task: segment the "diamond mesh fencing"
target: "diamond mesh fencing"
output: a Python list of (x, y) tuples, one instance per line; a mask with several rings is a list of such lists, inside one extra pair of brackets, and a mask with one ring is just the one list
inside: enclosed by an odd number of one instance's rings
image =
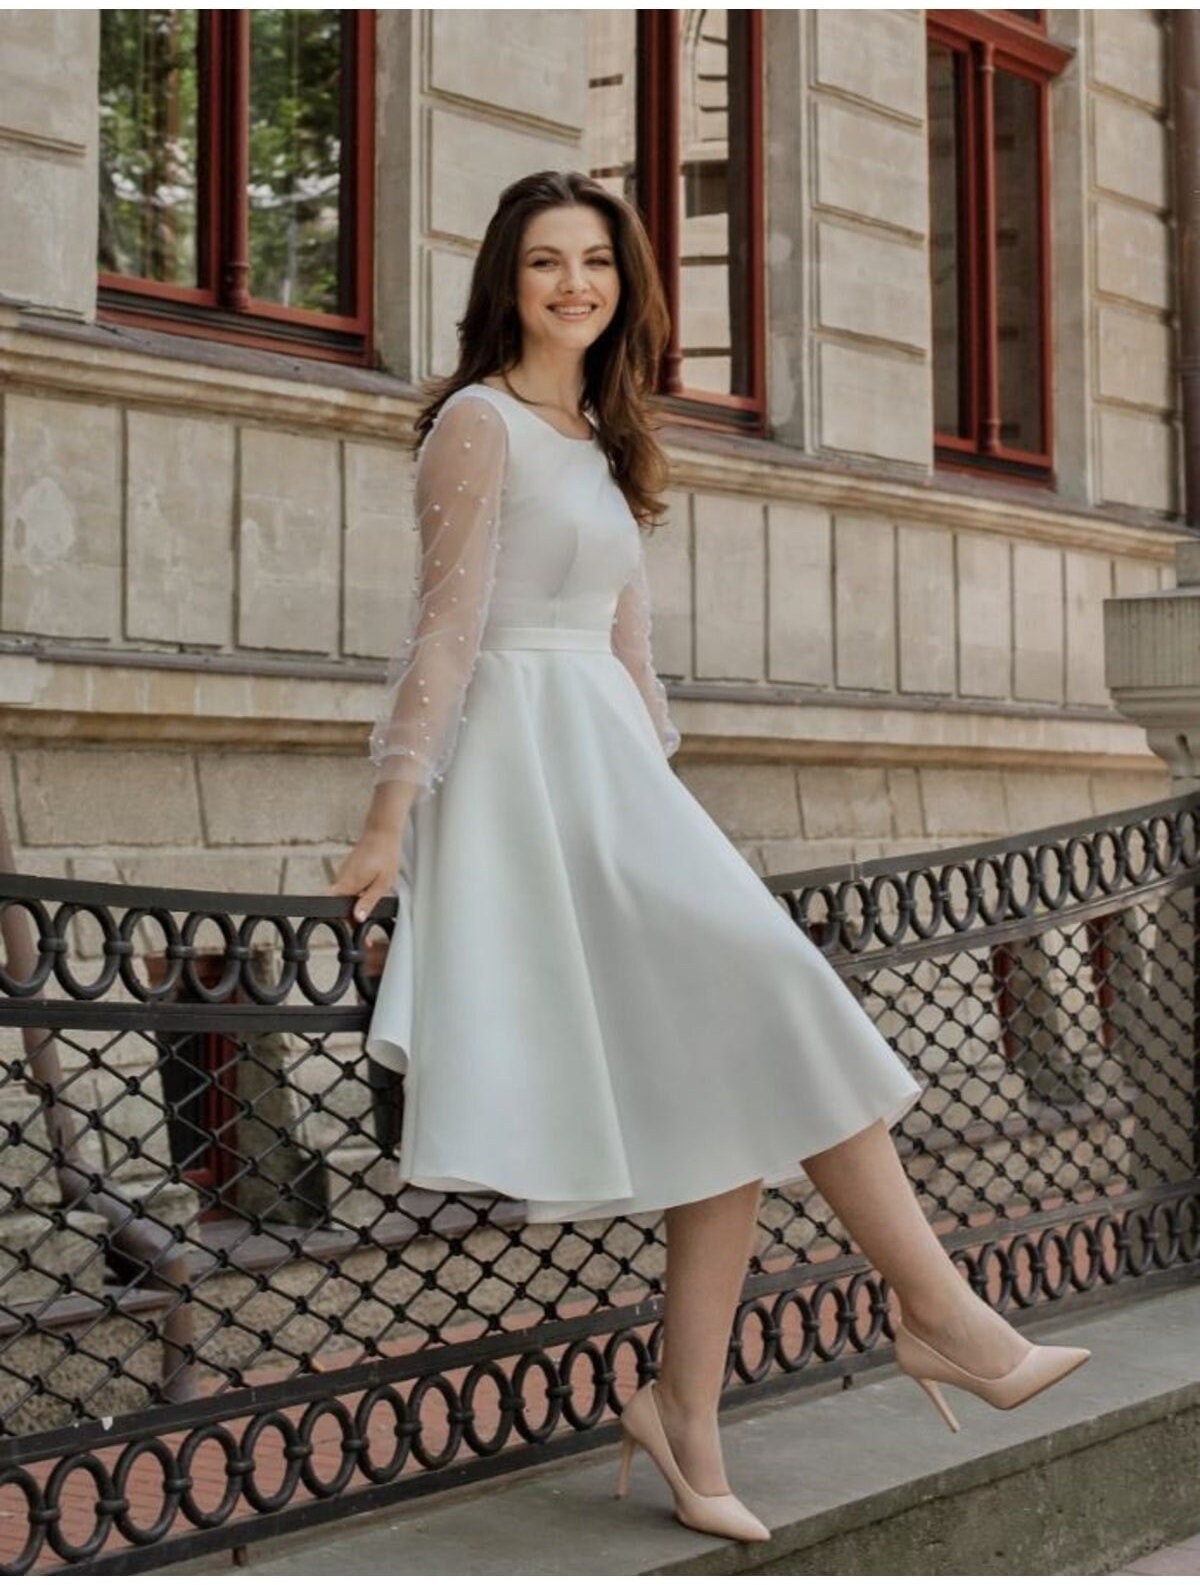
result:
[[(0, 1494), (0, 1568), (12, 1572), (143, 1570), (608, 1442), (627, 1394), (658, 1368), (665, 1248), (660, 1215), (529, 1226), (520, 1201), (417, 1190), (398, 1178), (402, 1081), (364, 1056), (363, 1038), (391, 924), (387, 905), (362, 927), (350, 924), (344, 900), (167, 891), (0, 876)], [(1200, 1255), (1196, 890), (1200, 874), (1200, 799), (1184, 798), (1006, 842), (767, 880), (768, 889), (833, 963), (926, 1088), (895, 1136), (926, 1213), (974, 1288), (1013, 1318), (1187, 1277)], [(846, 1375), (890, 1359), (890, 1296), (799, 1171), (795, 1183), (767, 1192), (728, 1355), (728, 1396)]]

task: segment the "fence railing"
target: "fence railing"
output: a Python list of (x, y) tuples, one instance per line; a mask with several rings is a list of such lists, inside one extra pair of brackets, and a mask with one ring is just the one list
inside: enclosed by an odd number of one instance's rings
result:
[[(400, 1083), (361, 1049), (390, 917), (352, 925), (342, 898), (215, 895), (0, 875), (0, 1495), (0, 1568), (12, 1573), (148, 1569), (608, 1442), (627, 1394), (658, 1367), (664, 1249), (659, 1216), (528, 1226), (519, 1201), (413, 1190), (397, 1180)], [(766, 886), (825, 952), (926, 1088), (896, 1136), (926, 1211), (973, 1286), (999, 1309), (1030, 1314), (1176, 1280), (1200, 1261), (1200, 1012), (1196, 888), (1200, 875), (1200, 799), (1193, 796), (985, 845), (769, 879)], [(890, 1359), (889, 1295), (800, 1174), (794, 1184), (768, 1191), (728, 1355), (729, 1397), (849, 1373)]]

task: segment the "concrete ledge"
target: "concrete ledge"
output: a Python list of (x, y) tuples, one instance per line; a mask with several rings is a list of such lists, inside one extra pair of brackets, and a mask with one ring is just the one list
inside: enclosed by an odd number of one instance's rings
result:
[[(1200, 1287), (1192, 1286), (1031, 1327), (1030, 1337), (1083, 1343), (1095, 1355), (1083, 1372), (1013, 1414), (1001, 1414), (963, 1393), (952, 1394), (963, 1432), (951, 1437), (913, 1383), (892, 1371), (862, 1378), (850, 1391), (784, 1392), (723, 1414), (726, 1464), (732, 1486), (773, 1530), (772, 1541), (754, 1546), (725, 1543), (685, 1529), (671, 1518), (667, 1488), (644, 1454), (637, 1455), (626, 1501), (614, 1501), (615, 1450), (585, 1454), (557, 1464), (248, 1548), (245, 1566), (233, 1570), (213, 1556), (205, 1571), (259, 1574), (649, 1574), (1104, 1573), (1200, 1528)], [(161, 1572), (194, 1572), (193, 1563)]]

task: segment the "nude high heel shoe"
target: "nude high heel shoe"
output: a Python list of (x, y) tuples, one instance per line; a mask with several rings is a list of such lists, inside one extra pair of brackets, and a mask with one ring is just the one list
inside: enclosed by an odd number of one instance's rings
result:
[(622, 1497), (627, 1493), (630, 1464), (636, 1447), (643, 1446), (671, 1487), (675, 1500), (674, 1515), (679, 1522), (696, 1530), (746, 1542), (770, 1539), (771, 1532), (731, 1492), (711, 1495), (698, 1494), (685, 1480), (669, 1447), (651, 1381), (634, 1393), (621, 1414), (622, 1440), (615, 1496)]
[(918, 1382), (953, 1433), (960, 1429), (957, 1419), (947, 1404), (938, 1384), (952, 1385), (974, 1394), (998, 1409), (1008, 1410), (1017, 1407), (1070, 1374), (1090, 1359), (1090, 1350), (1083, 1348), (1031, 1344), (1025, 1357), (1007, 1373), (995, 1378), (980, 1377), (964, 1369), (912, 1333), (901, 1322), (896, 1324), (895, 1359), (900, 1368)]

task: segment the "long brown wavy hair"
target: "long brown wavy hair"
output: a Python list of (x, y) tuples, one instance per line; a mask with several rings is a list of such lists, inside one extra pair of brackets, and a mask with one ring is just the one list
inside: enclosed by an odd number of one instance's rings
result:
[(589, 203), (608, 220), (621, 288), (612, 320), (584, 355), (582, 403), (591, 412), (612, 473), (640, 526), (649, 532), (665, 517), (666, 504), (658, 494), (667, 483), (668, 461), (652, 430), (646, 404), (669, 333), (669, 315), (651, 244), (636, 209), (582, 171), (543, 170), (518, 179), (503, 189), (475, 260), (465, 313), (458, 322), (459, 360), (455, 372), (427, 387), (429, 398), (414, 422), (418, 449), (443, 403), (457, 390), (512, 367), (521, 358), (521, 326), (516, 303), (518, 258), (527, 221), (546, 207)]

